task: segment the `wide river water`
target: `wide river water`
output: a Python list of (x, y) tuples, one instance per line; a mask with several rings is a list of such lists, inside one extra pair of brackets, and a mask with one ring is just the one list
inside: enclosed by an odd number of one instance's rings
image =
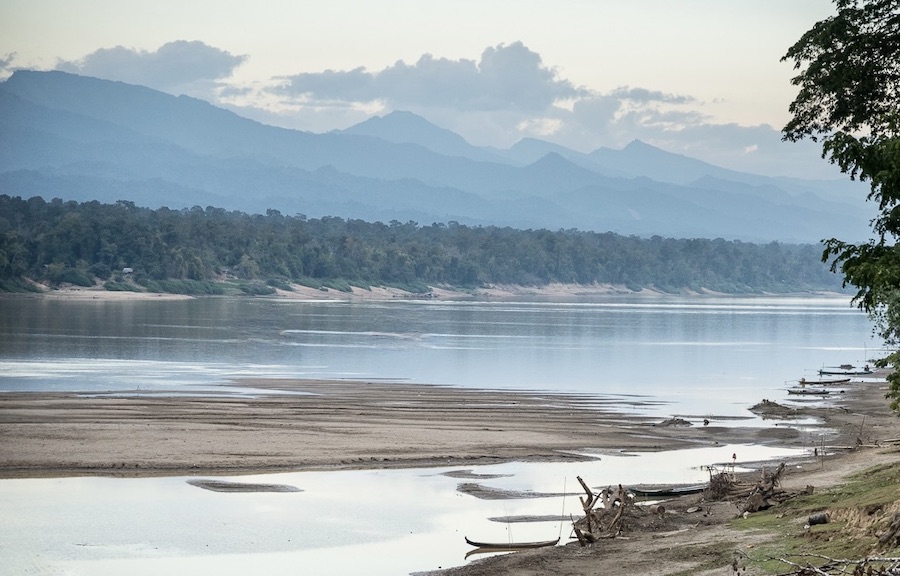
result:
[(300, 302), (292, 300), (216, 298), (173, 301), (123, 301), (0, 298), (0, 390), (58, 390), (63, 391), (156, 390), (167, 393), (213, 389), (232, 379), (249, 376), (396, 380), (479, 388), (577, 392), (626, 398), (643, 397), (663, 402), (659, 411), (739, 415), (762, 398), (783, 395), (786, 381), (813, 376), (822, 366), (864, 362), (880, 352), (867, 317), (849, 304), (849, 298), (695, 298), (615, 296), (588, 301), (552, 302), (445, 302), (423, 301), (356, 302)]
[[(848, 298), (607, 297), (576, 301), (466, 302), (413, 301), (337, 302), (219, 298), (172, 301), (114, 301), (0, 297), (0, 391), (157, 391), (163, 394), (222, 393), (224, 383), (246, 376), (393, 380), (481, 388), (573, 392), (620, 400), (622, 410), (659, 415), (750, 417), (747, 408), (763, 398), (785, 400), (789, 381), (814, 376), (819, 368), (846, 363), (861, 364), (882, 352), (866, 316), (850, 306)], [(450, 469), (271, 474), (233, 480), (286, 483), (304, 491), (272, 494), (213, 493), (188, 485), (185, 478), (0, 480), (0, 572), (38, 574), (336, 574), (393, 575), (466, 563), (464, 535), (482, 540), (547, 540), (569, 531), (558, 522), (513, 523), (489, 518), (569, 514), (579, 510), (578, 497), (485, 501), (455, 491), (459, 480), (443, 474)], [(791, 452), (751, 446), (722, 446), (660, 454), (610, 456), (580, 464), (514, 464), (473, 468), (476, 474), (505, 474), (483, 482), (497, 488), (553, 492), (574, 491), (576, 474), (596, 483), (698, 482), (709, 476), (703, 466), (728, 461), (735, 452), (745, 461), (786, 455)]]

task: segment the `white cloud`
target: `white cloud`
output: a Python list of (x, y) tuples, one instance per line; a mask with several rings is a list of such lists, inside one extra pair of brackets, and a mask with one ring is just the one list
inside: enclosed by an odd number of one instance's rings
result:
[(216, 82), (231, 76), (235, 68), (246, 60), (246, 56), (236, 56), (226, 51), (207, 45), (202, 42), (179, 40), (165, 44), (155, 51), (146, 51), (118, 46), (111, 48), (102, 48), (76, 61), (58, 61), (56, 68), (67, 72), (143, 85), (171, 93), (207, 93)]
[(16, 58), (16, 53), (12, 52), (0, 58), (0, 78), (5, 78), (9, 76), (13, 73), (14, 69), (12, 63)]
[(697, 102), (694, 97), (687, 95), (670, 94), (659, 91), (642, 88), (634, 88), (626, 86), (617, 88), (610, 93), (610, 96), (623, 100), (645, 103), (687, 104)]
[(557, 101), (582, 96), (588, 92), (559, 77), (556, 71), (543, 65), (540, 56), (519, 42), (485, 48), (478, 62), (468, 59), (452, 60), (425, 54), (413, 65), (400, 61), (378, 72), (370, 72), (363, 68), (342, 71), (328, 70), (316, 73), (302, 73), (282, 78), (272, 91), (290, 100), (314, 103), (346, 101), (365, 102), (379, 101), (389, 108), (411, 109), (423, 107), (432, 108), (448, 108), (463, 112), (513, 110), (536, 112), (546, 110)]

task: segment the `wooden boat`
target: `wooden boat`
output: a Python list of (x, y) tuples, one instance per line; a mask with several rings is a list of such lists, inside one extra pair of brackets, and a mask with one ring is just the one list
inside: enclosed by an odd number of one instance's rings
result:
[(831, 369), (820, 369), (818, 372), (820, 376), (823, 375), (851, 376), (866, 376), (874, 374), (874, 371), (869, 369), (857, 370), (858, 371), (849, 370), (837, 369), (839, 370)]
[(800, 385), (830, 385), (845, 384), (850, 382), (851, 378), (847, 378), (825, 379), (813, 380), (809, 380), (802, 378), (798, 381)]
[(628, 490), (636, 496), (641, 497), (674, 497), (699, 493), (707, 488), (707, 484), (696, 484), (698, 485), (674, 486), (667, 486), (655, 488), (642, 488), (629, 487)]
[(831, 393), (831, 392), (827, 390), (815, 389), (811, 389), (796, 388), (792, 389), (787, 389), (788, 394), (801, 395), (827, 395)]
[(560, 538), (553, 540), (533, 542), (507, 543), (494, 543), (480, 542), (471, 540), (467, 537), (465, 537), (466, 542), (470, 545), (475, 547), (493, 551), (511, 551), (515, 550), (536, 548), (554, 546), (559, 542)]

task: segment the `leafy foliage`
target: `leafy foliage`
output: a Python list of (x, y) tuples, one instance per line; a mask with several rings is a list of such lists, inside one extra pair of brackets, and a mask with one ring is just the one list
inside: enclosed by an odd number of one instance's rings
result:
[[(802, 70), (791, 82), (801, 88), (790, 108), (793, 117), (783, 130), (784, 138), (793, 141), (808, 137), (815, 141), (822, 137), (823, 154), (852, 178), (870, 182), (869, 200), (878, 203), (880, 214), (871, 222), (876, 238), (864, 244), (851, 244), (835, 238), (827, 240), (823, 260), (832, 259), (832, 270), (843, 273), (844, 283), (858, 288), (854, 301), (874, 318), (878, 331), (890, 347), (900, 345), (900, 250), (896, 243), (900, 230), (900, 3), (896, 0), (835, 0), (837, 14), (817, 23), (788, 50), (783, 60), (793, 60), (795, 68)], [(890, 378), (892, 407), (900, 410), (900, 373), (896, 369)], [(900, 366), (900, 353), (895, 353), (880, 362), (881, 366)]]
[(48, 203), (38, 197), (26, 199), (1, 195), (0, 204), (0, 286), (17, 287), (16, 279), (30, 278), (51, 283), (92, 281), (97, 271), (107, 275), (106, 288), (119, 291), (140, 286), (151, 291), (197, 294), (223, 294), (226, 279), (236, 293), (265, 294), (294, 283), (349, 292), (353, 287), (392, 286), (419, 293), (430, 291), (429, 286), (476, 287), (493, 284), (545, 285), (549, 283), (612, 284), (634, 288), (653, 287), (670, 292), (708, 289), (727, 293), (784, 292), (838, 289), (839, 282), (818, 259), (820, 248), (810, 245), (754, 244), (723, 240), (642, 238), (566, 230), (557, 231), (465, 226), (454, 223), (420, 226), (414, 222), (371, 223), (337, 218), (308, 219), (271, 210), (265, 215), (252, 215), (209, 207), (180, 210), (140, 208), (125, 200), (112, 204), (65, 202), (55, 199)]

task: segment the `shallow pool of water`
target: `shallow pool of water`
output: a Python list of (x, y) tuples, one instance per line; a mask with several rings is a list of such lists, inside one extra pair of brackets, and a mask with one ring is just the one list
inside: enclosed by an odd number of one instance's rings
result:
[[(709, 479), (708, 467), (746, 462), (802, 456), (805, 451), (740, 445), (711, 447), (656, 453), (600, 455), (578, 463), (515, 463), (467, 468), (471, 473), (447, 475), (461, 468), (311, 472), (217, 478), (228, 481), (293, 485), (303, 491), (282, 493), (226, 493), (209, 491), (188, 484), (185, 477), (125, 479), (99, 478), (0, 480), (0, 563), (8, 573), (82, 576), (182, 574), (191, 575), (302, 574), (359, 575), (362, 564), (367, 576), (389, 576), (461, 565), (470, 549), (463, 537), (496, 542), (547, 540), (570, 537), (568, 521), (510, 522), (501, 519), (525, 516), (542, 517), (576, 516), (580, 513), (578, 475), (595, 489), (615, 484), (692, 483)], [(547, 497), (485, 500), (457, 491), (458, 484), (476, 482), (499, 491), (550, 493)]]

